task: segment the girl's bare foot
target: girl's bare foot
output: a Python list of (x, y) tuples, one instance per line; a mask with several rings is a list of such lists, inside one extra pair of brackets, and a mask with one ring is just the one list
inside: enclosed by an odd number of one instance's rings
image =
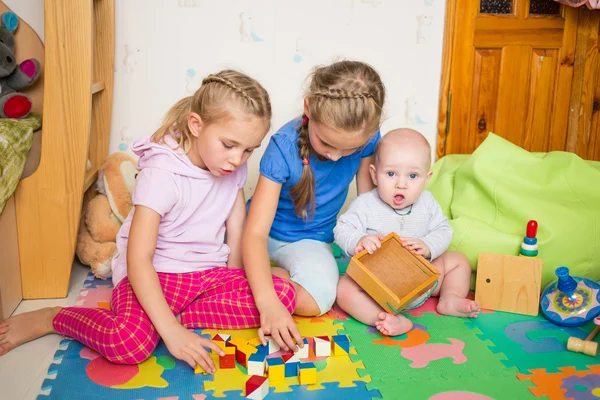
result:
[(381, 311), (378, 315), (379, 320), (374, 323), (376, 327), (383, 335), (390, 336), (395, 336), (403, 334), (411, 330), (413, 326), (412, 321), (400, 314), (395, 316)]
[(437, 306), (437, 310), (440, 314), (461, 317), (466, 317), (473, 318), (477, 317), (480, 311), (480, 307), (478, 303), (472, 300), (449, 294), (442, 297), (441, 296)]
[(17, 315), (9, 318), (0, 324), (0, 356), (17, 347), (24, 343), (55, 332), (52, 323), (53, 319), (61, 309), (60, 307), (55, 307), (51, 308), (43, 308), (38, 310)]

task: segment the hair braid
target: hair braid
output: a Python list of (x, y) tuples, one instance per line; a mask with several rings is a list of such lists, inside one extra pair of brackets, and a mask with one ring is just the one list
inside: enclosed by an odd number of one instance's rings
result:
[[(300, 217), (306, 220), (309, 215), (309, 210), (311, 218), (314, 214), (315, 208), (314, 177), (312, 169), (309, 163), (304, 165), (301, 177), (297, 184), (290, 190), (290, 196), (292, 197), (295, 207), (295, 214)], [(300, 159), (302, 160), (310, 158), (311, 148), (308, 132), (308, 120), (299, 127), (298, 143)]]

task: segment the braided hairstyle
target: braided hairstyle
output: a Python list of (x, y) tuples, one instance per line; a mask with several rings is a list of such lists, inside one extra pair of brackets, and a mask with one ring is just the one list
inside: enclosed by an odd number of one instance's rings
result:
[[(385, 88), (378, 73), (367, 63), (352, 61), (341, 61), (328, 66), (317, 68), (312, 74), (310, 86), (305, 95), (308, 101), (310, 120), (344, 133), (367, 136), (367, 140), (379, 130), (385, 97)], [(315, 196), (314, 191), (314, 177), (313, 172), (309, 164), (304, 164), (302, 176), (296, 185), (291, 189), (290, 194), (294, 203), (296, 215), (306, 220), (309, 214), (314, 215)], [(304, 115), (303, 122), (299, 128), (298, 146), (300, 160), (308, 159), (313, 150), (310, 144), (308, 129), (309, 121)]]
[(269, 129), (272, 113), (269, 96), (266, 90), (254, 79), (240, 72), (232, 70), (224, 70), (215, 74), (211, 74), (204, 78), (200, 87), (193, 96), (186, 97), (175, 104), (168, 112), (163, 120), (161, 127), (153, 134), (152, 140), (158, 143), (162, 142), (166, 134), (170, 134), (177, 144), (187, 152), (190, 146), (192, 136), (188, 126), (188, 117), (191, 112), (197, 113), (202, 120), (203, 124), (210, 124), (223, 119), (233, 117), (232, 109), (240, 111), (259, 118), (263, 118), (267, 123)]

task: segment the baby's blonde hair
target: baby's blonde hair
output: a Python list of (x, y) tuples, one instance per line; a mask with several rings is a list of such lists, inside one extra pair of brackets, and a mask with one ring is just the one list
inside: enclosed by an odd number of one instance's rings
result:
[(192, 136), (188, 126), (188, 117), (191, 112), (197, 113), (204, 124), (208, 125), (221, 120), (235, 117), (232, 113), (236, 108), (241, 112), (264, 119), (266, 123), (266, 130), (269, 130), (272, 113), (269, 95), (262, 85), (254, 79), (240, 72), (232, 70), (224, 70), (215, 74), (211, 74), (204, 78), (200, 87), (193, 96), (189, 96), (176, 103), (168, 112), (163, 120), (161, 127), (153, 134), (152, 140), (158, 143), (163, 142), (165, 135), (170, 134), (180, 148), (187, 152), (190, 147)]
[[(319, 67), (314, 70), (309, 88), (305, 95), (308, 100), (310, 119), (327, 127), (346, 132), (358, 132), (362, 134), (372, 136), (377, 132), (380, 126), (383, 106), (385, 99), (385, 87), (375, 69), (366, 63), (353, 61), (341, 61), (328, 66)], [(296, 215), (306, 220), (308, 214), (307, 210), (314, 214), (315, 197), (314, 192), (314, 176), (310, 165), (304, 164), (302, 176), (296, 185), (291, 189), (290, 194), (294, 203)], [(309, 157), (312, 150), (308, 133), (308, 123), (300, 125), (298, 142), (299, 152), (299, 161)]]

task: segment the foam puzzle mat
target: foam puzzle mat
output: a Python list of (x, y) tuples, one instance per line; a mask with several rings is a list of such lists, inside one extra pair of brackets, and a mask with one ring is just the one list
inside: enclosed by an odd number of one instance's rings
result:
[[(301, 385), (296, 377), (270, 383), (268, 399), (330, 399), (335, 400), (392, 399), (469, 400), (505, 399), (600, 399), (600, 358), (566, 351), (566, 342), (569, 336), (584, 338), (593, 327), (565, 328), (550, 323), (541, 316), (534, 317), (498, 312), (482, 312), (477, 319), (464, 319), (439, 315), (435, 311), (436, 299), (429, 299), (423, 306), (408, 313), (415, 328), (406, 334), (396, 337), (383, 337), (373, 328), (361, 324), (335, 308), (320, 318), (296, 318), (301, 335), (308, 337), (344, 334), (350, 338), (351, 350), (348, 356), (316, 357), (311, 349), (308, 360), (314, 362), (317, 370), (317, 384)], [(246, 369), (237, 363), (235, 369), (218, 369), (214, 375), (195, 374), (189, 366), (171, 356), (162, 342), (149, 359), (137, 366), (114, 365), (80, 343), (65, 339), (59, 346), (37, 399), (131, 399), (192, 400), (245, 398)], [(110, 282), (97, 280), (90, 273), (75, 304), (84, 307), (108, 307), (111, 290)], [(209, 337), (222, 333), (250, 340), (256, 337), (256, 329), (230, 331), (196, 330), (198, 334)]]

